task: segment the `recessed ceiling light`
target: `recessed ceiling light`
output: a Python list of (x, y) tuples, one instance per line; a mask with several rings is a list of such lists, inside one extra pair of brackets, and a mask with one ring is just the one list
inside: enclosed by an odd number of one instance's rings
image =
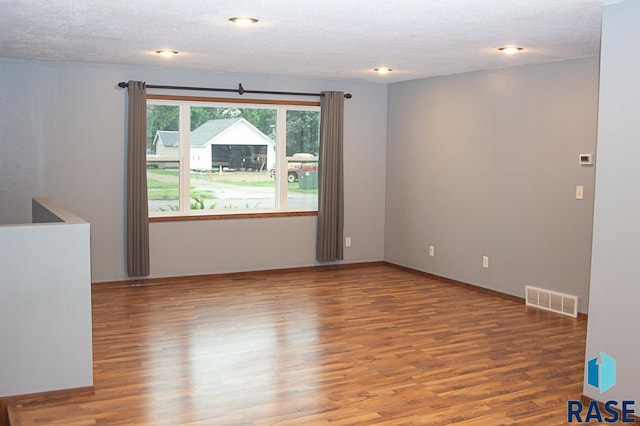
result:
[(512, 46), (505, 46), (498, 48), (498, 50), (503, 53), (511, 55), (512, 54), (518, 53), (524, 50), (523, 49), (522, 47)]
[(164, 57), (171, 57), (176, 55), (180, 52), (172, 50), (159, 50), (155, 52)]
[(258, 20), (254, 18), (250, 17), (233, 17), (228, 19), (230, 20), (228, 21), (241, 25), (250, 25), (254, 23), (258, 22)]
[(375, 68), (372, 70), (380, 74), (386, 74), (393, 71), (393, 69), (386, 67), (377, 67), (379, 68)]

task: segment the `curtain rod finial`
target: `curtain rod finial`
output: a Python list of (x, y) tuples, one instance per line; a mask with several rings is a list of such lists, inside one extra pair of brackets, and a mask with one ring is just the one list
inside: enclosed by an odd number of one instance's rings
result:
[(119, 81), (118, 86), (122, 88), (126, 88), (128, 87), (128, 83), (127, 83), (123, 81), (124, 82), (120, 82)]
[(346, 93), (345, 95), (344, 93), (344, 98), (349, 99), (350, 99), (352, 98), (352, 94), (350, 93)]

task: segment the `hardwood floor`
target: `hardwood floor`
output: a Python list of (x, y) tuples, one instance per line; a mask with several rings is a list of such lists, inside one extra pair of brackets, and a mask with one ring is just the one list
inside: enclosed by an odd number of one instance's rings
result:
[(94, 372), (95, 394), (20, 404), (11, 408), (16, 425), (180, 425), (297, 425), (301, 424), (370, 425), (446, 424), (485, 425), (514, 424), (548, 425), (565, 424), (567, 399), (579, 399), (582, 391), (586, 321), (527, 308), (521, 303), (442, 282), (386, 265), (376, 264), (357, 268), (251, 274), (142, 286), (99, 284), (93, 286)]

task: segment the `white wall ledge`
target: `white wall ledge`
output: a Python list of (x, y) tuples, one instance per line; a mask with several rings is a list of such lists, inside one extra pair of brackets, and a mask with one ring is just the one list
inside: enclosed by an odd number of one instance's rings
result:
[(78, 224), (82, 223), (86, 224), (87, 222), (75, 214), (52, 201), (46, 198), (34, 198), (32, 201), (32, 223), (59, 223), (61, 222), (69, 224)]
[(88, 387), (93, 385), (90, 251), (90, 224), (47, 199), (33, 200), (33, 224), (0, 226), (0, 325), (0, 397), (66, 389)]

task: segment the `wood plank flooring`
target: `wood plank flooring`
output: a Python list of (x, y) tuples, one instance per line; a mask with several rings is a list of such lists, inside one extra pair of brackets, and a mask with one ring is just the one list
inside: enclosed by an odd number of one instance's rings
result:
[(248, 274), (144, 286), (101, 284), (93, 286), (94, 370), (95, 394), (22, 404), (11, 407), (16, 425), (323, 425), (443, 425), (455, 423), (469, 425), (554, 425), (565, 424), (567, 399), (579, 399), (582, 391), (586, 321), (527, 308), (523, 304), (439, 281), (387, 265), (377, 264), (355, 268)]

